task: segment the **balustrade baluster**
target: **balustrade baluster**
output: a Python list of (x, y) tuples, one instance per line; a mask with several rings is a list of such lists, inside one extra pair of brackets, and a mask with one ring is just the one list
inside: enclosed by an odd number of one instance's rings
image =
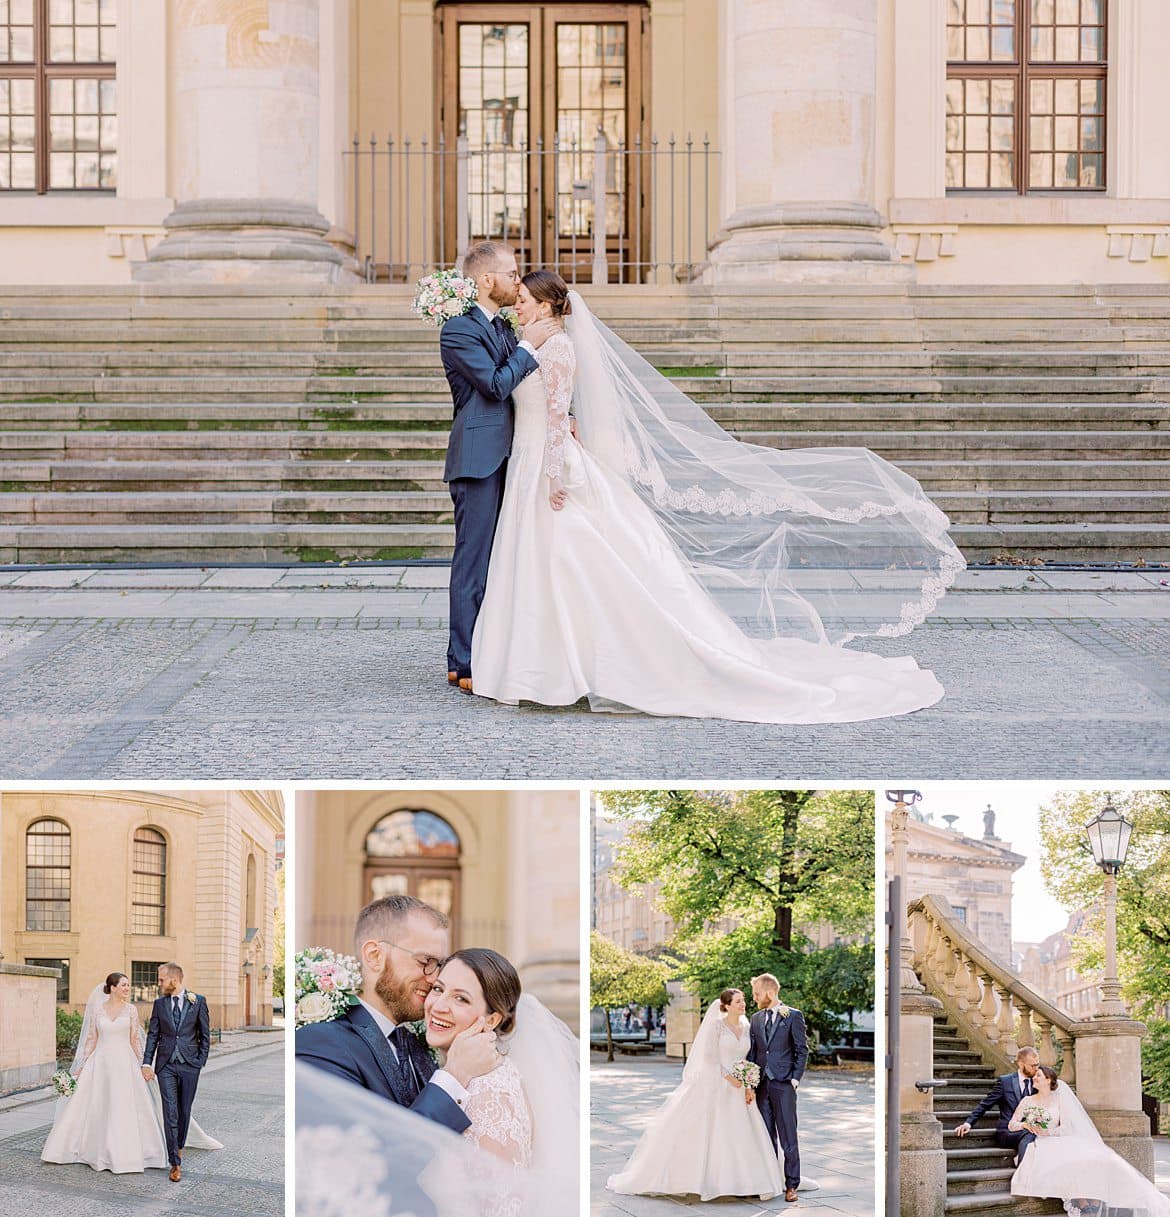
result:
[(995, 982), (995, 990), (999, 1000), (999, 1007), (996, 1024), (999, 1031), (999, 1041), (1001, 1047), (1009, 1058), (1014, 1058), (1018, 1050), (1012, 1007), (1012, 995), (1010, 990), (1006, 985)]
[(998, 1010), (995, 993), (993, 979), (987, 972), (981, 972), (980, 977), (983, 987), (983, 995), (980, 1007), (980, 1013), (983, 1022), (984, 1034), (994, 1043), (998, 1042), (1001, 1034), (997, 1021), (997, 1014)]

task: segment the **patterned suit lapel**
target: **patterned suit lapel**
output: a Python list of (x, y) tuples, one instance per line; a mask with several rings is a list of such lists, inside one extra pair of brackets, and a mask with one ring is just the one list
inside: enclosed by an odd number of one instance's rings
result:
[(383, 1035), (371, 1016), (360, 1006), (352, 1007), (347, 1016), (351, 1025), (370, 1049), (380, 1070), (398, 1103), (409, 1108), (411, 1102), (406, 1092), (402, 1075), (388, 1041)]

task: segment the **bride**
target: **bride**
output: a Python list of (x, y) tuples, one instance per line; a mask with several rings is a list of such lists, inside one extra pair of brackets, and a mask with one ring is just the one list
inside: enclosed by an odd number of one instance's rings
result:
[(751, 1042), (743, 992), (729, 988), (710, 1006), (696, 1036), (679, 1085), (653, 1119), (622, 1172), (609, 1178), (607, 1188), (622, 1194), (696, 1194), (704, 1201), (721, 1196), (758, 1196), (764, 1200), (784, 1192), (783, 1177), (765, 1126), (752, 1104), (753, 1094), (731, 1075), (732, 1066), (745, 1059)]
[(1058, 1079), (1052, 1067), (1040, 1065), (1035, 1095), (1023, 1097), (1008, 1125), (1011, 1132), (1030, 1131), (1038, 1138), (1029, 1146), (1012, 1178), (1011, 1190), (1014, 1195), (1060, 1198), (1071, 1217), (1104, 1217), (1114, 1210), (1128, 1210), (1126, 1217), (1170, 1217), (1170, 1200), (1137, 1170), (1106, 1145), (1087, 1113), (1069, 1086)]
[(464, 948), (447, 957), (423, 1005), (427, 1044), (438, 1053), (445, 1053), (456, 1037), (482, 1017), (498, 1037), (500, 1055), (494, 1069), (470, 1080), (464, 1111), (471, 1123), (462, 1136), (479, 1148), (517, 1169), (536, 1171), (561, 1209), (578, 1196), (579, 1093), (580, 1071), (578, 1042), (566, 1025), (531, 995), (522, 994), (519, 975), (506, 957), (486, 948)]
[[(591, 314), (580, 295), (550, 271), (533, 271), (523, 278), (516, 307), (523, 324), (550, 318), (563, 328), (536, 351), (539, 370), (516, 387), (514, 438), (486, 586), (472, 641), (473, 692), (506, 703), (571, 704), (586, 696), (593, 709), (767, 722), (845, 722), (899, 714), (930, 706), (944, 694), (938, 680), (908, 657), (886, 658), (840, 645), (863, 634), (897, 637), (924, 620), (965, 563), (947, 534), (948, 521), (913, 479), (867, 450), (850, 448), (776, 450), (736, 441)], [(573, 404), (580, 442), (570, 433), (569, 405)]]
[[(42, 1161), (60, 1164), (81, 1163), (115, 1173), (139, 1173), (152, 1168), (168, 1169), (161, 1101), (156, 1084), (147, 1084), (141, 1071), (145, 1040), (136, 1007), (130, 1000), (131, 986), (127, 975), (114, 971), (89, 997), (74, 1059), (68, 1072), (77, 1080), (74, 1094), (57, 1102), (52, 1128), (41, 1154)], [(207, 1136), (192, 1120), (186, 1146), (219, 1150), (222, 1144)]]

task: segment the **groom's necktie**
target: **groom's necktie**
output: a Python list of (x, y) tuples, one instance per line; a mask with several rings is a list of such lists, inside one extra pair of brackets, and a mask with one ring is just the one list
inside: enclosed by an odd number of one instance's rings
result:
[(769, 1009), (766, 1014), (766, 1039), (771, 1040), (774, 1029), (775, 1011)]
[(510, 337), (512, 333), (512, 328), (505, 318), (497, 314), (492, 321), (492, 326), (496, 333), (498, 339), (506, 354), (510, 355), (511, 351)]
[(410, 1091), (412, 1102), (422, 1090), (423, 1082), (414, 1061), (413, 1050), (417, 1042), (412, 1031), (406, 1025), (396, 1026), (389, 1036), (390, 1042), (394, 1045), (401, 1074)]
[(1026, 1097), (1034, 1094), (1032, 1079), (1026, 1078), (1024, 1082), (1023, 1091), (1023, 1095)]
[(179, 998), (176, 995), (172, 1000), (172, 1018), (176, 1031), (179, 1028), (181, 1019), (180, 1006)]

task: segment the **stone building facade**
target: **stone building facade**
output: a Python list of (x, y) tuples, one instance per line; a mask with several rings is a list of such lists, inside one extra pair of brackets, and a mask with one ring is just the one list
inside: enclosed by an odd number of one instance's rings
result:
[(1077, 1019), (1089, 1018), (1098, 1012), (1101, 998), (1098, 986), (1103, 975), (1101, 970), (1083, 971), (1078, 968), (1073, 955), (1073, 940), (1085, 932), (1088, 913), (1082, 910), (1071, 914), (1066, 926), (1038, 943), (1017, 943), (1016, 950), (1017, 969), (1021, 977), (1032, 989), (1042, 994), (1058, 1008)]
[(213, 1027), (226, 1030), (273, 1023), (272, 978), (277, 893), (275, 875), (278, 836), (283, 834), (284, 811), (280, 793), (251, 791), (67, 791), (0, 792), (0, 879), (0, 953), (6, 963), (57, 969), (56, 999), (65, 1009), (82, 1010), (88, 996), (112, 970), (126, 972), (144, 1013), (157, 994), (158, 963), (175, 959), (184, 966), (186, 984), (207, 998)]
[[(530, 263), (589, 239), (593, 140), (601, 129), (608, 232), (635, 262), (634, 234), (671, 244), (670, 276), (730, 284), (817, 281), (953, 284), (1165, 283), (1170, 277), (1170, 159), (1163, 154), (1163, 117), (1170, 108), (1170, 7), (1161, 0), (694, 0), (504, 4), (476, 0), (168, 0), (139, 4), (79, 0), (67, 25), (49, 0), (11, 0), (5, 31), (13, 52), (0, 70), (8, 142), (0, 153), (0, 274), (6, 284), (237, 281), (341, 282), (353, 277), (352, 254), (385, 262), (391, 279), (408, 237), (436, 261), (454, 261), (458, 211), (470, 212), (471, 235), (504, 235), (525, 245)], [(391, 219), (374, 196), (410, 163), (414, 176)], [(354, 137), (383, 147), (374, 175), (355, 169)], [(461, 181), (454, 158), (461, 133), (470, 141), (471, 166)], [(547, 168), (554, 137), (562, 148), (557, 168)], [(369, 238), (384, 225), (381, 259)], [(444, 169), (432, 158), (442, 140)]]
[[(912, 815), (908, 824), (909, 837), (904, 890), (907, 903), (928, 894), (942, 895), (949, 901), (956, 913), (992, 953), (1008, 967), (1013, 963), (1011, 907), (1013, 876), (1027, 862), (1024, 857), (1012, 851), (1009, 844), (994, 835), (994, 821), (982, 838), (969, 837), (951, 826), (932, 823)], [(887, 849), (887, 869), (892, 865), (892, 853)]]
[(451, 917), (453, 946), (484, 946), (501, 952), (517, 967), (524, 987), (575, 1029), (580, 1025), (580, 798), (575, 791), (373, 791), (314, 790), (297, 794), (295, 947), (320, 946), (351, 954), (354, 919), (364, 903), (379, 896), (404, 892), (424, 900)]

